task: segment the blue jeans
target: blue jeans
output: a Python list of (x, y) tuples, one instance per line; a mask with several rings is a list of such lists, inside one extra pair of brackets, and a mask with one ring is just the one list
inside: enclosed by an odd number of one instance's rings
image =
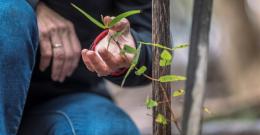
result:
[(140, 135), (139, 132), (134, 124), (128, 116), (112, 102), (106, 98), (92, 93), (75, 93), (58, 97), (34, 108), (27, 113), (26, 112), (21, 125), (19, 134), (24, 135)]
[(25, 0), (0, 0), (0, 135), (16, 135), (19, 129), (19, 135), (139, 135), (139, 131), (129, 117), (111, 101), (101, 96), (85, 92), (63, 95), (28, 110), (24, 110), (25, 102), (27, 97), (29, 85), (35, 61), (36, 52), (38, 44), (38, 35), (36, 19), (33, 9), (28, 4)]

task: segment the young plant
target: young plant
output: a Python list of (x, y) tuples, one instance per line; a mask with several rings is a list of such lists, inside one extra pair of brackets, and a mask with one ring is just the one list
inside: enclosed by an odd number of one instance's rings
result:
[[(164, 96), (164, 101), (156, 101), (151, 98), (147, 98), (145, 104), (148, 110), (158, 106), (161, 103), (167, 103), (173, 117), (172, 116), (171, 122), (172, 120), (175, 124), (178, 130), (181, 132), (180, 126), (178, 124), (177, 119), (176, 119), (170, 104), (169, 105), (169, 100), (166, 94), (166, 90), (164, 89), (163, 88), (161, 83), (176, 82), (183, 81), (187, 80), (185, 76), (175, 75), (165, 75), (158, 77), (160, 78), (155, 78), (151, 77), (144, 73), (147, 71), (147, 66), (143, 65), (139, 68), (135, 66), (137, 66), (141, 51), (142, 46), (144, 45), (157, 47), (161, 49), (162, 49), (160, 56), (160, 63), (159, 63), (161, 67), (170, 66), (172, 65), (172, 61), (174, 57), (173, 58), (172, 52), (177, 50), (179, 49), (186, 48), (189, 46), (186, 44), (182, 44), (175, 46), (177, 47), (170, 48), (160, 44), (149, 43), (140, 41), (138, 41), (138, 47), (134, 48), (129, 45), (124, 45), (122, 49), (119, 42), (118, 44), (117, 38), (121, 36), (124, 33), (125, 29), (121, 30), (123, 31), (116, 32), (112, 35), (110, 35), (107, 48), (108, 48), (111, 41), (114, 41), (120, 50), (120, 54), (122, 55), (126, 55), (126, 53), (130, 54), (134, 54), (134, 58), (131, 62), (130, 66), (123, 79), (121, 85), (122, 88), (127, 78), (132, 71), (135, 70), (135, 75), (140, 76), (142, 75), (147, 78), (153, 81), (157, 81), (160, 82), (160, 85), (163, 91), (162, 92)], [(73, 4), (71, 4), (74, 8), (84, 15), (87, 19), (94, 23), (97, 26), (102, 29), (108, 29), (112, 27), (122, 20), (124, 18), (141, 13), (141, 11), (140, 10), (136, 10), (128, 11), (117, 16), (109, 23), (107, 24), (102, 23), (94, 18), (83, 10), (77, 6)], [(166, 125), (168, 120), (167, 121), (166, 117), (161, 114), (157, 114), (156, 117), (155, 121), (159, 124)], [(172, 93), (172, 97), (176, 97), (183, 96), (186, 90), (182, 89), (178, 89), (180, 90), (177, 90)], [(208, 113), (211, 113), (209, 109), (205, 107), (204, 106), (203, 110)]]
[(75, 4), (71, 3), (72, 6), (81, 13), (88, 19), (92, 22), (97, 26), (101, 28), (102, 29), (108, 29), (112, 27), (124, 18), (126, 18), (126, 17), (141, 13), (141, 10), (132, 10), (121, 14), (117, 16), (113, 19), (112, 20), (110, 23), (106, 24), (102, 23), (94, 18), (86, 12), (77, 6)]

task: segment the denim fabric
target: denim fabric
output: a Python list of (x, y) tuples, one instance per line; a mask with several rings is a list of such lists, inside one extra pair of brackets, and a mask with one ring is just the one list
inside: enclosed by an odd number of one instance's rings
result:
[(61, 96), (30, 110), (26, 113), (21, 125), (19, 135), (140, 135), (139, 131), (135, 125), (128, 116), (111, 101), (104, 97), (94, 94), (85, 92), (87, 93), (77, 93)]
[(25, 0), (0, 0), (0, 135), (16, 135), (20, 125), (20, 130), (19, 135), (139, 135), (139, 131), (129, 117), (111, 101), (106, 98), (96, 94), (84, 93), (72, 93), (55, 98), (49, 101), (47, 99), (44, 104), (38, 105), (34, 108), (24, 110), (24, 106), (28, 93), (32, 72), (34, 66), (38, 43), (38, 36), (37, 25), (35, 15), (33, 10)]
[(33, 9), (30, 6), (25, 0), (0, 0), (0, 135), (15, 135), (19, 126), (27, 93), (34, 64), (36, 51), (37, 47), (37, 40), (38, 36), (36, 20)]

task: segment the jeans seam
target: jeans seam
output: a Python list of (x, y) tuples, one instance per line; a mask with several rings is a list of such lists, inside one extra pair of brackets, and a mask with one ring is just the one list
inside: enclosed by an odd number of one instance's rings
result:
[(70, 118), (65, 112), (59, 111), (55, 111), (54, 113), (58, 114), (64, 117), (69, 125), (71, 129), (73, 135), (76, 135), (76, 132), (71, 119)]
[[(48, 112), (46, 113), (52, 113), (57, 114), (65, 118), (66, 121), (69, 125), (71, 129), (71, 131), (73, 135), (77, 135), (76, 132), (75, 128), (74, 127), (71, 119), (70, 118), (65, 112), (61, 111), (48, 111), (44, 112), (44, 113)], [(33, 112), (30, 114), (43, 114), (43, 112)]]

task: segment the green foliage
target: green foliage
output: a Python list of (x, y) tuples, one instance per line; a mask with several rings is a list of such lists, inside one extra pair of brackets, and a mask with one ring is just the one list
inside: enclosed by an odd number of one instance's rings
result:
[(159, 124), (166, 125), (167, 124), (167, 120), (164, 115), (163, 115), (159, 113), (156, 117), (155, 122), (157, 122)]
[(124, 18), (126, 18), (126, 17), (141, 13), (141, 11), (139, 10), (130, 10), (132, 11), (128, 11), (121, 14), (117, 16), (109, 23), (107, 27), (109, 28), (113, 27), (113, 26)]
[(124, 77), (124, 78), (121, 84), (121, 86), (122, 88), (124, 84), (131, 71), (134, 69), (138, 62), (140, 55), (142, 45), (141, 43), (138, 47), (133, 60), (132, 61), (131, 65), (126, 74)]
[(132, 62), (132, 64), (136, 65), (138, 62), (140, 56), (142, 45), (140, 44), (137, 49), (136, 53)]
[(209, 114), (210, 115), (212, 115), (212, 112), (208, 109), (210, 108), (204, 107), (203, 106), (203, 111)]
[(172, 60), (172, 56), (170, 52), (166, 50), (163, 50), (160, 56), (161, 56), (161, 59), (168, 60), (168, 61)]
[(189, 45), (187, 44), (181, 44), (177, 46), (172, 49), (175, 50), (189, 47)]
[[(142, 45), (147, 45), (157, 47), (163, 49), (162, 53), (160, 55), (160, 66), (164, 67), (165, 66), (170, 66), (172, 63), (173, 56), (171, 51), (175, 51), (175, 50), (183, 48), (187, 48), (189, 46), (186, 44), (182, 44), (172, 48), (167, 47), (161, 44), (150, 43), (144, 42), (139, 42), (139, 47), (138, 45), (137, 49), (129, 45), (125, 45), (122, 49), (121, 48), (119, 42), (118, 44), (117, 38), (123, 34), (127, 28), (124, 28), (123, 30), (114, 33), (109, 37), (107, 49), (109, 47), (111, 40), (115, 41), (117, 46), (121, 49), (121, 50), (120, 51), (121, 54), (125, 55), (125, 53), (134, 54), (134, 57), (129, 68), (122, 81), (121, 86), (122, 88), (127, 78), (134, 69), (136, 69), (135, 74), (135, 75), (139, 76), (143, 75), (147, 78), (151, 80), (158, 81), (161, 83), (171, 82), (182, 81), (186, 80), (186, 77), (182, 76), (174, 75), (165, 75), (158, 78), (160, 79), (154, 78), (153, 78), (143, 73), (145, 73), (148, 67), (144, 66), (143, 66), (138, 69), (136, 66), (138, 62), (140, 56)], [(128, 11), (118, 15), (107, 24), (104, 24), (104, 18), (101, 14), (101, 18), (102, 22), (101, 22), (97, 20), (77, 6), (72, 3), (71, 4), (71, 5), (93, 23), (102, 29), (108, 29), (114, 26), (124, 18), (129, 17), (129, 16), (141, 13), (141, 11), (139, 10), (134, 10)], [(158, 106), (158, 102), (148, 97), (145, 103), (148, 109), (151, 109), (157, 106)], [(164, 115), (163, 115), (159, 113), (156, 117), (155, 122), (159, 123), (160, 124), (165, 125), (167, 124), (167, 120)], [(173, 98), (174, 97), (183, 96), (185, 92), (182, 88), (172, 93)], [(203, 107), (205, 108), (202, 109), (209, 114), (211, 113), (208, 108)]]
[(148, 98), (146, 99), (146, 103), (145, 103), (147, 108), (150, 109), (152, 109), (154, 107), (158, 106), (158, 105), (157, 101), (154, 100), (150, 98)]
[[(115, 39), (120, 36), (125, 32), (126, 28), (125, 27), (122, 31), (116, 32), (111, 36), (110, 37), (108, 41), (108, 48), (112, 39)], [(123, 53), (123, 52), (122, 51), (122, 53)]]
[[(102, 29), (105, 29), (113, 27), (113, 26), (124, 18), (137, 14), (141, 13), (141, 10), (133, 10), (125, 12), (121, 14), (120, 14), (113, 19), (112, 20), (109, 24), (105, 24), (105, 25), (99, 21), (94, 18), (89, 14), (77, 6), (75, 4), (71, 3), (72, 6), (82, 14), (88, 19), (96, 25)], [(102, 19), (103, 21), (103, 17), (102, 15)]]
[(166, 76), (161, 76), (159, 79), (159, 81), (164, 83), (165, 82), (171, 82), (182, 81), (186, 80), (186, 77), (182, 76), (172, 75), (164, 75)]
[(138, 77), (139, 76), (143, 74), (144, 74), (144, 73), (147, 69), (147, 67), (146, 66), (142, 66), (142, 67), (138, 69), (135, 73)]
[(163, 49), (169, 50), (170, 51), (174, 51), (178, 49), (185, 48), (189, 47), (188, 46), (188, 44), (182, 44), (177, 46), (173, 48), (170, 48), (160, 44), (151, 43), (145, 42), (139, 42), (144, 45), (148, 45), (156, 47)]
[(134, 48), (129, 45), (124, 45), (123, 49), (120, 51), (123, 51), (123, 53), (135, 54), (137, 50), (135, 49), (137, 48)]
[(185, 92), (183, 89), (179, 89), (179, 90), (174, 91), (172, 95), (173, 97), (177, 97), (182, 96), (186, 93)]
[(164, 45), (151, 43), (145, 42), (140, 42), (141, 44), (146, 45), (154, 46), (160, 48), (170, 50), (171, 51), (175, 51), (171, 48), (165, 47)]
[(168, 51), (164, 49), (161, 54), (160, 57), (161, 57), (160, 61), (159, 65), (160, 63), (160, 67), (161, 65), (162, 67), (171, 65), (172, 57), (171, 53)]
[(159, 63), (160, 61), (159, 65), (160, 64), (161, 67), (168, 66), (172, 64), (172, 62), (164, 59), (160, 59)]
[(104, 25), (102, 25), (104, 24), (100, 22), (87, 13), (83, 10), (77, 6), (75, 4), (71, 3), (72, 6), (82, 14), (88, 19), (96, 25), (102, 29), (104, 29), (108, 28)]

